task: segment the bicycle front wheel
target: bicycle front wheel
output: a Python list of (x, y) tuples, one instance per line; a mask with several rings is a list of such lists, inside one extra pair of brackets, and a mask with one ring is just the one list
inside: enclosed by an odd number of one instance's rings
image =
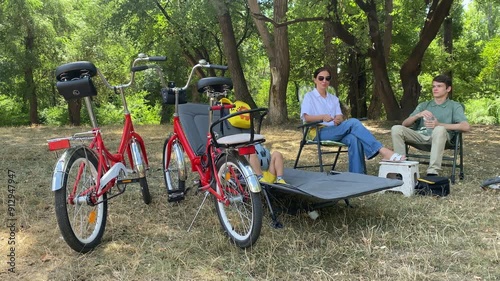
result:
[(137, 141), (133, 141), (131, 144), (131, 148), (133, 155), (134, 166), (138, 175), (141, 176), (142, 173), (144, 176), (139, 178), (139, 182), (144, 203), (146, 204), (150, 204), (152, 200), (146, 176), (147, 169), (145, 159), (144, 153), (141, 148)]
[(243, 174), (241, 164), (235, 156), (231, 155), (227, 155), (220, 158), (217, 162), (217, 176), (221, 185), (217, 185), (217, 193), (222, 195), (230, 202), (227, 206), (223, 201), (215, 200), (216, 208), (219, 220), (225, 232), (230, 237), (231, 241), (241, 248), (246, 248), (252, 246), (257, 240), (260, 234), (262, 223), (262, 201), (259, 193), (252, 193), (249, 189), (247, 180)]
[(97, 200), (98, 204), (90, 204), (89, 197), (97, 192), (96, 185), (98, 161), (93, 153), (87, 148), (81, 147), (74, 152), (70, 158), (66, 166), (61, 189), (55, 191), (55, 210), (58, 223), (62, 235), (67, 244), (74, 250), (78, 252), (85, 253), (95, 248), (100, 242), (104, 233), (107, 216), (107, 207), (106, 194), (101, 195)]

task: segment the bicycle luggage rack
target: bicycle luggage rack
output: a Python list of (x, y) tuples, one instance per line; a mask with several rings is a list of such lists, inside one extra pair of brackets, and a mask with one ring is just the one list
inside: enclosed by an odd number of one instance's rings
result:
[(95, 135), (94, 131), (89, 131), (85, 132), (75, 133), (73, 136), (60, 138), (56, 138), (47, 140), (49, 148), (49, 151), (55, 151), (63, 149), (66, 149), (71, 147), (71, 141), (80, 141), (82, 142), (87, 140), (91, 140), (93, 139)]

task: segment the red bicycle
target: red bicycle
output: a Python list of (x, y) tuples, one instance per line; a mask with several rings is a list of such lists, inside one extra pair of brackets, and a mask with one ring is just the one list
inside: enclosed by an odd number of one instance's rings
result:
[[(58, 91), (68, 100), (83, 98), (91, 121), (92, 130), (67, 137), (48, 140), (49, 151), (65, 150), (55, 165), (52, 182), (52, 189), (55, 193), (55, 210), (58, 223), (61, 233), (68, 245), (76, 251), (84, 253), (90, 251), (100, 243), (106, 225), (108, 200), (125, 192), (127, 184), (139, 182), (144, 203), (150, 204), (151, 198), (146, 177), (148, 166), (148, 160), (143, 139), (134, 129), (132, 119), (127, 106), (124, 89), (132, 85), (134, 81), (135, 72), (154, 67), (162, 80), (161, 69), (155, 65), (135, 65), (140, 62), (151, 61), (164, 61), (166, 57), (149, 57), (141, 53), (133, 62), (131, 68), (130, 81), (125, 84), (112, 86), (93, 63), (85, 61), (73, 62), (59, 66), (55, 71)], [(124, 118), (123, 130), (120, 143), (116, 153), (111, 153), (105, 145), (94, 111), (91, 97), (98, 94), (91, 78), (98, 74), (107, 87), (114, 90), (116, 94), (120, 95), (123, 106)], [(114, 186), (119, 191), (112, 193)]]
[[(184, 199), (186, 189), (187, 171), (185, 155), (190, 160), (191, 170), (199, 175), (199, 190), (205, 192), (205, 197), (195, 215), (195, 219), (208, 195), (212, 195), (215, 200), (215, 207), (221, 224), (231, 241), (241, 248), (251, 247), (257, 240), (260, 234), (262, 223), (262, 215), (261, 186), (245, 156), (255, 152), (254, 144), (265, 141), (264, 136), (254, 132), (253, 117), (259, 115), (261, 119), (267, 113), (267, 109), (261, 108), (241, 111), (223, 116), (223, 111), (234, 107), (234, 105), (221, 104), (218, 100), (227, 95), (228, 91), (232, 89), (232, 81), (228, 78), (214, 77), (202, 78), (197, 83), (197, 88), (200, 93), (206, 94), (209, 99), (209, 104), (192, 104), (186, 103), (185, 92), (189, 85), (196, 68), (208, 68), (226, 70), (227, 66), (211, 65), (203, 60), (193, 67), (184, 87), (175, 87), (172, 83), (161, 91), (165, 103), (175, 105), (175, 111), (173, 121), (173, 133), (165, 140), (163, 152), (164, 178), (170, 202)], [(217, 129), (226, 128), (225, 121), (239, 115), (243, 115), (251, 120), (251, 129), (228, 135)]]

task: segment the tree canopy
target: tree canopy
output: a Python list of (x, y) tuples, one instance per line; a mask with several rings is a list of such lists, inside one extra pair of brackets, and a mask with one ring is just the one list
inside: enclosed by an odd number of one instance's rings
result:
[[(453, 78), (453, 99), (466, 103), (481, 98), (487, 105), (498, 104), (499, 89), (500, 1), (473, 0), (465, 8), (461, 1), (445, 0), (414, 1), (410, 0), (322, 0), (318, 1), (292, 0), (267, 1), (241, 0), (228, 1), (218, 0), (109, 1), (97, 0), (78, 2), (63, 0), (7, 0), (0, 2), (0, 125), (45, 124), (78, 124), (88, 122), (79, 100), (67, 103), (56, 92), (53, 71), (60, 64), (80, 60), (92, 61), (112, 82), (121, 83), (127, 78), (129, 63), (139, 53), (167, 56), (167, 62), (162, 65), (168, 81), (183, 85), (190, 67), (200, 59), (230, 66), (226, 73), (198, 71), (197, 77), (223, 75), (231, 77), (235, 86), (234, 98), (243, 100), (254, 106), (270, 107), (268, 121), (272, 124), (279, 124), (298, 117), (297, 94), (300, 88), (312, 85), (312, 72), (322, 65), (334, 69), (332, 86), (351, 116), (376, 119), (399, 120), (405, 118), (421, 100), (429, 98), (432, 77), (445, 72)], [(151, 112), (143, 122), (168, 122), (171, 109), (161, 104), (158, 80), (152, 75), (144, 75), (139, 79), (134, 93), (145, 110)], [(116, 103), (112, 94), (106, 91), (99, 86), (98, 106), (105, 116)], [(196, 91), (191, 91), (188, 97), (194, 101), (203, 101)]]

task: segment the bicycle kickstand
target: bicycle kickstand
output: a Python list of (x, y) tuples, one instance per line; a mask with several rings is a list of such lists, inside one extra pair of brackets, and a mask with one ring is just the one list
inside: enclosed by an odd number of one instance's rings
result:
[(194, 223), (194, 221), (195, 221), (205, 202), (210, 193), (207, 191), (206, 190), (205, 195), (199, 207), (198, 208), (196, 213), (187, 231), (188, 232), (190, 231)]

